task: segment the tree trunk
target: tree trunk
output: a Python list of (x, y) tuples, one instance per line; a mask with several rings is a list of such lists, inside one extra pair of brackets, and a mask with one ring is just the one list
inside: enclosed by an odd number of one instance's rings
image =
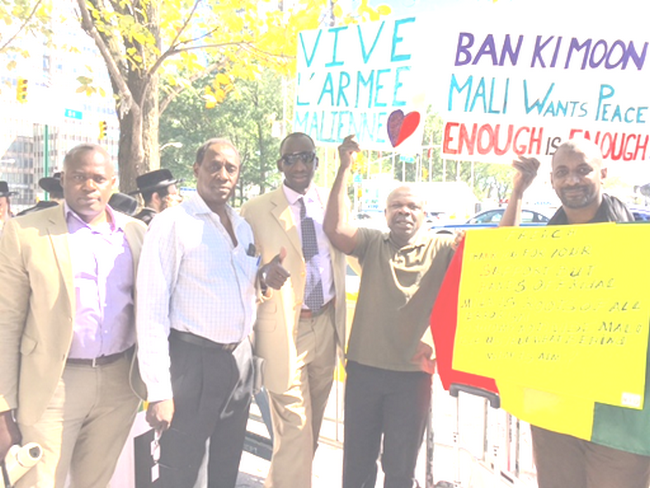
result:
[(121, 192), (127, 193), (136, 190), (135, 179), (138, 175), (138, 165), (134, 159), (133, 152), (133, 139), (134, 113), (131, 111), (119, 120), (120, 128), (120, 135), (118, 153), (119, 186)]
[[(124, 80), (133, 98), (133, 102), (128, 112), (120, 118), (120, 135), (118, 153), (119, 183), (120, 191), (127, 193), (137, 190), (135, 177), (160, 167), (158, 136), (159, 127), (158, 84), (158, 77), (155, 73), (149, 78), (144, 67), (142, 69), (130, 70)], [(158, 4), (152, 1), (147, 8), (150, 21), (149, 29), (156, 39), (159, 49), (160, 45)], [(117, 113), (120, 113), (119, 98), (116, 102)], [(111, 80), (115, 91), (116, 85), (115, 81)]]
[[(143, 128), (144, 172), (152, 171), (160, 168), (159, 138), (159, 78), (156, 71), (149, 80), (149, 88), (141, 105), (143, 110)], [(160, 28), (160, 15), (158, 2), (148, 2), (147, 7), (148, 29), (155, 38), (156, 46), (160, 52), (161, 47)]]
[[(120, 120), (120, 136), (118, 154), (118, 160), (120, 191), (127, 193), (136, 190), (135, 178), (147, 171), (144, 162), (143, 133), (145, 128), (144, 124), (142, 96), (144, 81), (138, 72), (130, 71), (125, 81), (133, 97), (133, 102), (128, 113), (124, 114)], [(116, 103), (119, 113), (119, 99)]]
[(158, 76), (154, 75), (150, 82), (150, 88), (143, 103), (143, 128), (142, 137), (144, 156), (143, 172), (149, 172), (160, 168), (159, 135), (159, 121)]
[(257, 124), (258, 140), (258, 148), (260, 164), (259, 183), (260, 195), (266, 193), (266, 154), (263, 137), (263, 129), (260, 122), (258, 120)]

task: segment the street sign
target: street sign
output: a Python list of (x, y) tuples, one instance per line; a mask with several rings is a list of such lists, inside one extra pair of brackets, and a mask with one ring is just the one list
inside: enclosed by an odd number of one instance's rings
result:
[(65, 114), (64, 114), (66, 118), (70, 118), (80, 120), (82, 120), (84, 114), (80, 111), (78, 111), (70, 109), (65, 109)]
[(190, 187), (181, 187), (180, 189), (180, 193), (183, 198), (189, 197), (195, 193), (197, 192), (196, 188)]

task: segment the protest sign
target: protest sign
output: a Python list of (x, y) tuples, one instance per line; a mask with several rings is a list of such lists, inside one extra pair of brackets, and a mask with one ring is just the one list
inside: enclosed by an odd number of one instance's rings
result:
[(421, 147), (424, 118), (428, 105), (443, 117), (442, 154), (449, 159), (510, 162), (516, 155), (547, 156), (571, 137), (587, 137), (600, 146), (606, 161), (646, 161), (650, 156), (650, 91), (650, 57), (648, 50), (650, 35), (642, 24), (629, 17), (620, 22), (607, 22), (618, 14), (610, 9), (593, 14), (608, 25), (604, 30), (599, 22), (577, 22), (584, 9), (572, 13), (568, 8), (559, 15), (543, 3), (505, 4), (472, 7), (472, 15), (467, 15), (468, 5), (459, 2), (436, 12), (299, 33), (297, 91), (292, 130), (305, 132), (321, 143), (338, 143), (346, 134), (355, 133), (363, 148), (412, 152)]
[(298, 60), (297, 93), (294, 111), (293, 130), (307, 133), (319, 143), (338, 143), (349, 134), (355, 134), (364, 149), (395, 150), (402, 152), (414, 152), (420, 149), (424, 127), (425, 103), (425, 81), (417, 76), (414, 68), (423, 64), (419, 43), (423, 35), (417, 30), (423, 26), (415, 17), (407, 17), (300, 32), (298, 40)]
[(650, 238), (650, 226), (615, 224), (611, 223), (537, 228), (506, 228), (469, 231), (466, 238), (460, 284), (453, 364), (454, 369), (487, 377), (537, 390), (613, 405), (639, 409), (643, 406), (650, 311), (650, 302), (637, 277), (650, 273), (650, 260), (637, 258), (645, 254), (645, 244)]
[[(519, 27), (516, 22), (505, 25), (497, 19), (466, 20), (445, 30), (452, 51), (439, 60), (446, 74), (446, 99), (437, 99), (445, 122), (443, 133), (443, 154), (465, 159), (486, 160), (510, 159), (516, 154), (539, 156), (551, 155), (561, 143), (573, 137), (587, 137), (600, 146), (605, 159), (616, 161), (648, 160), (649, 156), (650, 95), (640, 88), (650, 81), (650, 60), (647, 56), (649, 36), (641, 37), (625, 23), (610, 26), (606, 33), (592, 25), (569, 23), (563, 18), (549, 17), (547, 12), (538, 12), (541, 17), (533, 29)], [(493, 15), (503, 15), (503, 10), (494, 8)]]

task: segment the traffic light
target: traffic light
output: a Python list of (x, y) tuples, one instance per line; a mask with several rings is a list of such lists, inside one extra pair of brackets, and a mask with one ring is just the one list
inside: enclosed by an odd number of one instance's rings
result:
[(16, 95), (16, 99), (21, 103), (27, 102), (27, 96), (28, 80), (23, 78), (18, 78), (17, 82)]
[(99, 139), (101, 140), (105, 138), (106, 138), (107, 132), (107, 122), (105, 121), (100, 121), (99, 124)]

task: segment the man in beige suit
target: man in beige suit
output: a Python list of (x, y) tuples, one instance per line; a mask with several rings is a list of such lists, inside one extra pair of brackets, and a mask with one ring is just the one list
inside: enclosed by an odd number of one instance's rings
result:
[(264, 383), (269, 393), (274, 435), (274, 446), (269, 474), (265, 482), (265, 488), (307, 488), (311, 486), (312, 461), (316, 448), (324, 411), (332, 384), (338, 349), (343, 350), (345, 339), (345, 257), (332, 247), (321, 229), (328, 195), (311, 184), (319, 162), (312, 139), (304, 133), (292, 133), (283, 140), (280, 147), (281, 157), (277, 164), (285, 179), (281, 187), (245, 203), (241, 212), (252, 227), (257, 247), (263, 263), (274, 263), (282, 266), (262, 267), (260, 277), (261, 288), (269, 287), (259, 307), (254, 330), (256, 354), (265, 359)]
[(44, 449), (43, 459), (18, 482), (17, 487), (63, 488), (68, 475), (74, 487), (101, 487), (107, 485), (133, 421), (139, 401), (129, 386), (129, 374), (135, 341), (133, 288), (140, 248), (146, 227), (140, 222), (112, 211), (107, 205), (115, 180), (114, 168), (109, 156), (101, 146), (85, 144), (74, 148), (66, 155), (61, 181), (66, 202), (62, 205), (11, 220), (5, 227), (0, 246), (0, 460), (14, 443), (38, 442)]

